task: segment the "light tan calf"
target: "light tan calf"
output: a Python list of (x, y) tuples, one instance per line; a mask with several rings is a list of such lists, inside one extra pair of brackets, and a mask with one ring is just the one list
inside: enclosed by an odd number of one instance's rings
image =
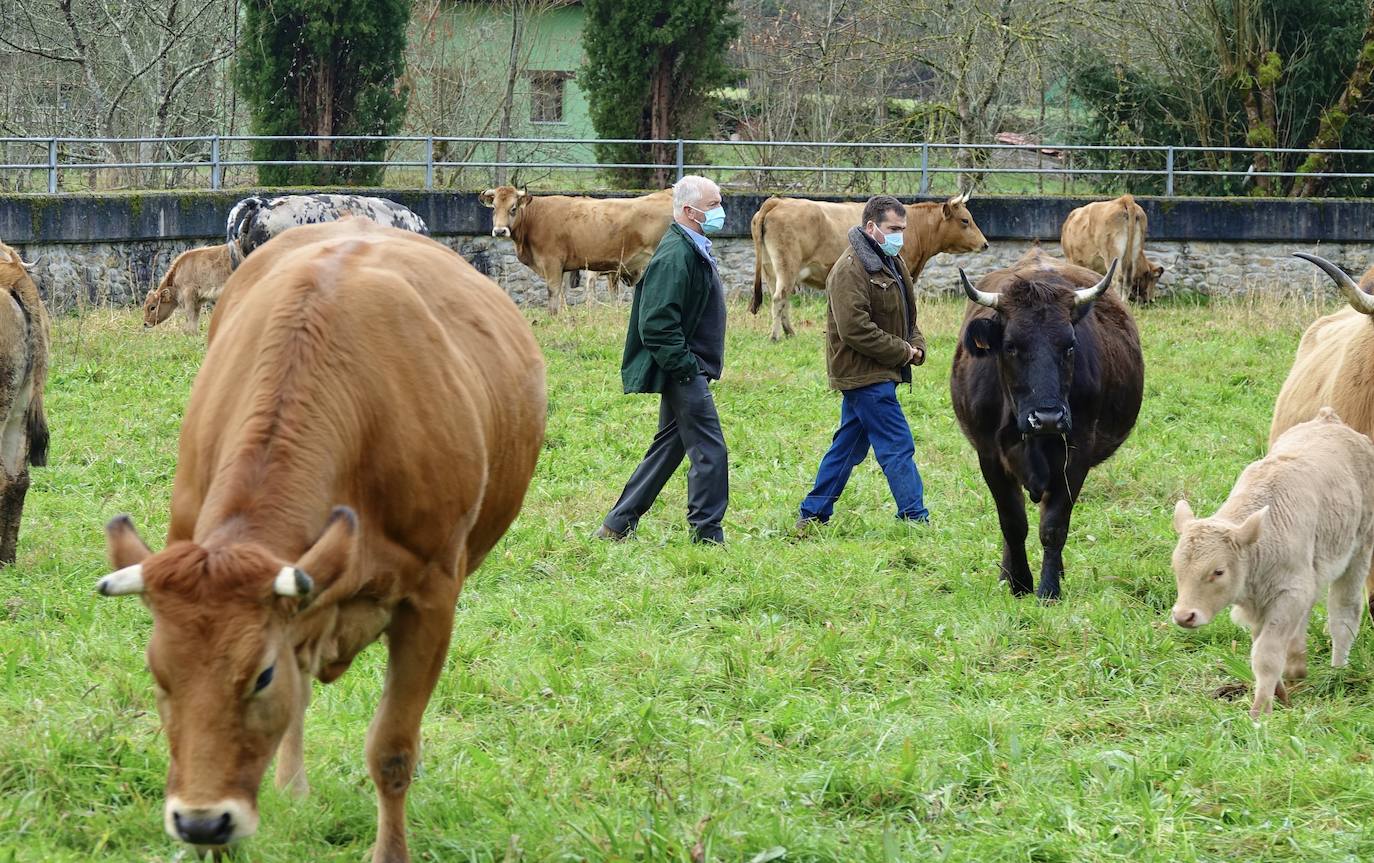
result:
[(1307, 624), (1314, 604), (1326, 590), (1333, 667), (1344, 667), (1363, 615), (1363, 584), (1374, 550), (1374, 441), (1345, 425), (1331, 408), (1321, 408), (1316, 419), (1296, 425), (1279, 437), (1266, 457), (1246, 468), (1227, 500), (1212, 518), (1197, 519), (1185, 499), (1177, 503), (1173, 522), (1179, 537), (1172, 561), (1179, 593), (1172, 617), (1181, 628), (1199, 628), (1230, 604), (1234, 621), (1252, 630), (1251, 664), (1256, 682), (1251, 717), (1270, 712), (1275, 694), (1287, 703), (1282, 678), (1299, 679), (1307, 675)]
[(18, 537), (26, 493), (30, 484), (29, 467), (46, 465), (49, 434), (43, 404), (43, 395), (48, 371), (49, 345), (47, 316), (37, 288), (28, 274), (28, 267), (14, 250), (0, 242), (0, 289), (4, 290), (6, 299), (0, 302), (0, 567), (16, 561)]
[(146, 329), (164, 322), (177, 308), (182, 311), (184, 328), (189, 334), (197, 333), (201, 308), (218, 298), (232, 270), (227, 244), (192, 249), (182, 253), (173, 262), (157, 287), (150, 290), (145, 299), (143, 324)]
[[(864, 206), (862, 202), (838, 203), (775, 197), (767, 199), (750, 222), (756, 257), (753, 297), (749, 309), (755, 315), (761, 306), (765, 281), (772, 287), (772, 341), (795, 333), (790, 320), (790, 296), (801, 282), (822, 290), (832, 268), (847, 247), (847, 232), (860, 223)], [(914, 279), (918, 279), (926, 263), (938, 253), (959, 253), (983, 250), (989, 246), (967, 207), (967, 193), (938, 203), (930, 202), (906, 205), (907, 226), (901, 255)]]
[(1062, 228), (1060, 241), (1064, 255), (1071, 262), (1104, 274), (1113, 258), (1120, 261), (1116, 284), (1119, 295), (1134, 302), (1151, 302), (1159, 279), (1165, 271), (1163, 267), (1148, 260), (1143, 252), (1149, 223), (1145, 212), (1130, 194), (1112, 200), (1090, 203), (1070, 212)]
[(543, 279), (549, 288), (549, 311), (556, 314), (564, 304), (565, 274), (575, 280), (582, 269), (608, 274), (612, 294), (617, 290), (617, 280), (637, 281), (672, 220), (672, 189), (634, 198), (597, 198), (554, 195), (536, 196), (507, 185), (482, 191), (478, 197), (481, 204), (492, 209), (492, 236), (510, 238), (514, 242), (518, 259)]

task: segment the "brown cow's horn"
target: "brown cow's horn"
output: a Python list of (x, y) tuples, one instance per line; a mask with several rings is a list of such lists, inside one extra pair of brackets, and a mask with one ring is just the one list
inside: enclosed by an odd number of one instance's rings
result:
[(1080, 306), (1095, 301), (1107, 288), (1110, 284), (1120, 259), (1113, 259), (1104, 277), (1093, 287), (1075, 291), (1075, 305)]
[(962, 268), (958, 268), (963, 290), (970, 300), (980, 305), (994, 309), (998, 308), (1001, 294), (981, 291), (973, 286)]
[(41, 257), (31, 262), (24, 262), (21, 257), (19, 260), (20, 265), (27, 270), (32, 271), (42, 259)]
[(1353, 279), (1339, 267), (1333, 263), (1319, 256), (1299, 252), (1294, 255), (1319, 267), (1335, 282), (1347, 299), (1351, 307), (1362, 313), (1369, 315), (1374, 315), (1374, 296), (1364, 293)]
[(142, 593), (144, 588), (142, 569), (141, 564), (136, 564), (116, 571), (102, 578), (97, 584), (97, 592), (103, 596), (115, 596)]
[(279, 595), (291, 597), (301, 597), (308, 596), (313, 590), (313, 582), (303, 570), (290, 566), (282, 568), (274, 580), (274, 592)]

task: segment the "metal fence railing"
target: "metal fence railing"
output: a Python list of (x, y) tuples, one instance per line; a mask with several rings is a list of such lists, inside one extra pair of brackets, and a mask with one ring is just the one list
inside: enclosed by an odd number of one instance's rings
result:
[[(61, 193), (74, 191), (231, 188), (261, 184), (259, 170), (276, 166), (370, 168), (379, 186), (416, 189), (473, 188), (490, 183), (499, 170), (524, 185), (566, 189), (613, 188), (629, 172), (660, 172), (674, 178), (689, 172), (708, 172), (728, 187), (773, 190), (799, 189), (845, 192), (943, 193), (971, 180), (984, 192), (1092, 192), (1141, 189), (1166, 195), (1195, 194), (1202, 187), (1234, 193), (1263, 178), (1282, 179), (1309, 176), (1374, 185), (1374, 151), (1347, 149), (1319, 150), (1013, 143), (727, 141), (723, 140), (628, 140), (438, 136), (188, 136), (168, 138), (0, 138), (0, 191)], [(652, 144), (670, 160), (607, 162), (597, 159), (597, 144)], [(256, 159), (255, 146), (274, 141), (299, 141), (318, 150), (312, 159)], [(1332, 169), (1308, 174), (1296, 167), (1313, 153), (1325, 156)], [(337, 158), (338, 153), (373, 146), (381, 152), (372, 158)], [(1272, 170), (1255, 170), (1261, 155), (1277, 166)]]

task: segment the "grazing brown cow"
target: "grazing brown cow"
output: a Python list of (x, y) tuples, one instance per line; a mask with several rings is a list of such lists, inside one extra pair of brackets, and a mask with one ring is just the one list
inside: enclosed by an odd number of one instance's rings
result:
[(1127, 194), (1113, 200), (1090, 203), (1070, 212), (1061, 230), (1061, 247), (1065, 256), (1070, 262), (1104, 274), (1111, 260), (1119, 260), (1116, 286), (1119, 294), (1135, 302), (1149, 303), (1153, 300), (1156, 285), (1164, 271), (1163, 267), (1148, 260), (1144, 253), (1148, 222), (1145, 212), (1131, 195)]
[[(800, 282), (822, 290), (832, 268), (848, 246), (847, 233), (861, 221), (864, 202), (838, 203), (775, 197), (767, 199), (750, 222), (756, 257), (753, 295), (749, 309), (756, 315), (762, 303), (764, 281), (772, 284), (772, 341), (795, 334), (789, 314), (790, 296)], [(967, 207), (968, 193), (940, 202), (907, 204), (907, 226), (900, 254), (915, 280), (930, 259), (940, 253), (961, 253), (988, 249), (988, 244)]]
[(565, 273), (576, 279), (581, 270), (615, 274), (610, 285), (614, 293), (617, 279), (636, 282), (672, 220), (672, 189), (634, 198), (597, 198), (554, 195), (536, 196), (507, 185), (482, 191), (478, 198), (483, 205), (492, 209), (492, 236), (513, 239), (519, 261), (534, 270), (548, 285), (550, 313), (558, 313), (563, 305)]
[[(1303, 334), (1293, 364), (1276, 401), (1269, 439), (1271, 445), (1289, 428), (1313, 418), (1323, 406), (1331, 406), (1351, 428), (1374, 438), (1374, 390), (1369, 383), (1374, 380), (1374, 295), (1374, 266), (1366, 271), (1358, 284), (1334, 263), (1317, 256), (1298, 252), (1297, 256), (1315, 264), (1330, 276), (1349, 301), (1349, 307), (1315, 320)], [(1374, 617), (1374, 568), (1366, 580), (1370, 612)]]
[(0, 566), (16, 561), (18, 537), (26, 493), (30, 484), (29, 467), (46, 465), (49, 436), (43, 404), (43, 396), (48, 370), (48, 321), (39, 293), (28, 273), (28, 267), (14, 250), (0, 242), (0, 284), (9, 300), (0, 311), (0, 421), (4, 424), (0, 437)]
[(407, 861), (404, 800), (418, 759), (421, 716), (444, 663), (459, 589), (517, 516), (544, 436), (546, 404), (544, 362), (527, 324), (505, 293), (451, 250), (420, 235), (354, 219), (293, 229), (261, 247), (234, 272), (212, 321), (212, 341), (193, 388), (181, 432), (167, 545), (152, 554), (124, 516), (107, 525), (107, 546), (115, 571), (97, 586), (102, 595), (141, 593), (154, 619), (147, 657), (170, 750), (164, 827), (171, 835), (202, 848), (224, 846), (256, 831), (258, 787), (269, 759), (277, 752), (276, 784), (303, 793), (303, 717), (313, 677), (327, 683), (343, 674), (360, 650), (385, 634), (388, 660), (384, 689), (366, 743), (368, 767), (380, 798), (375, 863)]
[(182, 309), (184, 329), (191, 334), (197, 333), (199, 316), (202, 307), (218, 298), (232, 270), (227, 243), (185, 251), (174, 260), (158, 286), (149, 291), (145, 299), (143, 324), (145, 328), (156, 326), (169, 318), (175, 309)]

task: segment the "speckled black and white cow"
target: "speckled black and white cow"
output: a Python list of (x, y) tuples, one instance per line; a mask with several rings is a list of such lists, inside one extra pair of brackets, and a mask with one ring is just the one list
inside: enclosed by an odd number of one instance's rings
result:
[(226, 232), (231, 268), (236, 268), (248, 254), (278, 234), (295, 226), (335, 221), (346, 216), (364, 217), (381, 225), (428, 235), (428, 229), (422, 218), (404, 206), (382, 198), (340, 194), (305, 194), (273, 197), (251, 196), (240, 201), (229, 211)]

